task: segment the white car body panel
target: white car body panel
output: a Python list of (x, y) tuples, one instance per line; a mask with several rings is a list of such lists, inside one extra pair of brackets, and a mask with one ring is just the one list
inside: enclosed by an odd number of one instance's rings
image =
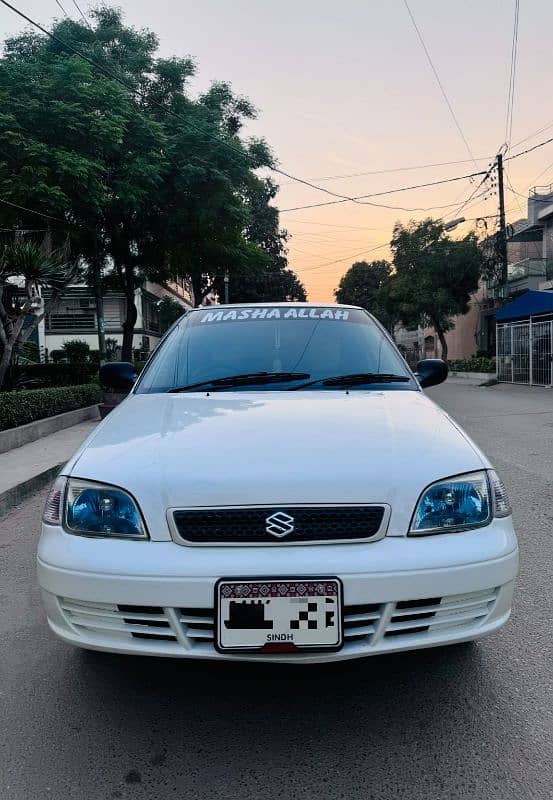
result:
[[(416, 537), (407, 535), (418, 499), (427, 486), (444, 478), (492, 468), (485, 455), (444, 411), (419, 390), (379, 390), (238, 391), (161, 394), (133, 393), (101, 423), (65, 466), (61, 474), (121, 487), (135, 498), (145, 521), (150, 540), (132, 541), (68, 534), (62, 526), (44, 524), (38, 550), (38, 575), (50, 627), (62, 640), (79, 646), (125, 653), (205, 658), (240, 658), (313, 663), (471, 640), (492, 632), (507, 622), (518, 564), (518, 546), (510, 517), (496, 518), (480, 529)], [(337, 652), (234, 654), (217, 652), (213, 639), (214, 587), (219, 578), (326, 577), (342, 580), (346, 627), (345, 647)], [(172, 509), (266, 506), (271, 509), (302, 505), (357, 505), (383, 504), (392, 510), (379, 541), (305, 543), (186, 545), (171, 538)], [(437, 609), (425, 615), (425, 605), (437, 598)], [(139, 631), (159, 631), (149, 638)]]
[(160, 395), (156, 394), (131, 395), (104, 421), (67, 468), (67, 474), (121, 486), (138, 499), (152, 540), (171, 540), (165, 509), (179, 507), (310, 504), (387, 503), (393, 508), (387, 535), (405, 536), (418, 497), (427, 485), (444, 477), (482, 469), (490, 464), (432, 401), (421, 392), (405, 391), (259, 392)]

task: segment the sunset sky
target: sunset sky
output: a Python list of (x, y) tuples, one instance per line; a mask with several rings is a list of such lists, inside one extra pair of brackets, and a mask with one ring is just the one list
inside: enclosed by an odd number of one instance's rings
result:
[[(268, 2), (261, 0), (154, 0), (118, 0), (130, 25), (152, 28), (160, 38), (160, 55), (192, 55), (199, 69), (191, 91), (200, 92), (214, 79), (230, 80), (236, 93), (245, 94), (259, 109), (259, 118), (247, 131), (266, 138), (284, 170), (345, 195), (364, 195), (477, 171), (436, 82), (403, 0), (311, 0)], [(479, 170), (485, 168), (505, 138), (505, 123), (514, 5), (510, 0), (410, 0), (410, 6)], [(467, 180), (374, 198), (370, 201), (408, 209), (446, 206), (429, 211), (409, 211), (346, 203), (281, 213), (281, 223), (292, 234), (288, 260), (305, 283), (310, 301), (330, 301), (341, 276), (354, 260), (387, 257), (387, 248), (374, 249), (389, 241), (394, 223), (429, 216), (450, 218), (478, 184)], [(553, 137), (553, 102), (551, 98), (551, 31), (553, 27), (553, 4), (548, 0), (521, 1), (511, 154)], [(553, 143), (507, 165), (513, 189), (526, 197), (529, 186), (553, 182)], [(333, 199), (313, 189), (280, 178), (279, 208), (286, 209)], [(62, 12), (55, 0), (13, 0), (16, 6), (46, 26)], [(497, 196), (478, 199), (461, 212), (467, 217), (497, 213)], [(3, 38), (22, 29), (21, 21), (5, 7), (0, 8), (0, 26)], [(513, 221), (525, 214), (526, 200), (507, 189), (508, 220)], [(72, 0), (59, 0), (69, 15), (79, 17)], [(428, 168), (404, 169), (408, 167), (452, 161), (464, 162)], [(362, 175), (332, 180), (328, 177), (354, 174)], [(465, 223), (457, 232), (466, 232), (473, 223)], [(85, 13), (91, 4), (78, 0)]]

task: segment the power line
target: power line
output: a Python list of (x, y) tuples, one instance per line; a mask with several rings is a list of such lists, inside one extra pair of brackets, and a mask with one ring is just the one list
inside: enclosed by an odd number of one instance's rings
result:
[[(68, 51), (85, 61), (90, 65), (121, 85), (134, 94), (178, 119), (190, 130), (193, 130), (223, 146), (241, 158), (245, 158), (251, 162), (251, 158), (247, 153), (230, 144), (223, 138), (192, 124), (180, 114), (151, 97), (136, 87), (121, 78), (109, 69), (100, 64), (75, 47), (49, 31), (41, 25), (18, 9), (6, 0), (0, 0), (1, 3)], [(268, 166), (270, 170), (294, 181), (334, 197), (349, 201), (354, 200), (346, 195), (336, 193), (324, 187), (319, 186), (311, 182), (288, 173), (275, 166)]]
[(553, 127), (553, 121), (546, 124), (539, 129), (528, 135), (522, 139), (516, 142), (512, 147), (516, 147), (543, 132)]
[(335, 201), (308, 205), (286, 209), (282, 209), (281, 213), (285, 211), (291, 211), (334, 204), (351, 200), (357, 202), (362, 205), (370, 205), (378, 207), (391, 208), (394, 210), (426, 210), (424, 209), (404, 209), (400, 207), (386, 206), (368, 202), (358, 202), (367, 198), (376, 197), (417, 189), (435, 186), (467, 179), (486, 174), (485, 170), (465, 175), (448, 178), (430, 182), (391, 189), (352, 197)]
[(61, 0), (55, 0), (56, 3), (61, 10), (64, 15), (67, 16), (68, 16), (67, 12), (66, 11), (60, 1)]
[(25, 233), (25, 234), (29, 233), (46, 232), (50, 230), (49, 228), (34, 229), (30, 228), (0, 228), (0, 232), (13, 233)]
[[(381, 208), (395, 211), (412, 212), (424, 212), (447, 209), (457, 205), (458, 200), (454, 201), (456, 202), (428, 207), (409, 207), (395, 206), (367, 201), (363, 202), (355, 201), (360, 205), (365, 205), (377, 208)], [(280, 210), (281, 213), (328, 206), (348, 202), (344, 200), (339, 200), (307, 205)]]
[[(471, 193), (465, 200), (451, 215), (453, 218), (458, 216), (468, 205), (475, 197), (478, 191), (489, 178), (492, 172), (496, 165), (496, 161), (493, 162), (485, 173), (484, 176)], [(482, 193), (486, 195), (486, 192)], [(483, 195), (479, 195), (480, 198)]]
[(327, 227), (348, 229), (355, 230), (361, 230), (365, 231), (372, 230), (380, 230), (376, 227), (356, 226), (335, 224), (320, 222), (319, 221), (305, 220), (295, 218), (294, 220), (293, 220), (295, 224), (303, 224)]
[(85, 24), (89, 27), (91, 27), (89, 20), (87, 18), (81, 9), (77, 2), (77, 0), (72, 0), (73, 4), (76, 8), (83, 20)]
[[(330, 175), (314, 178), (312, 180), (324, 181), (345, 179), (375, 175), (386, 174), (400, 172), (415, 171), (421, 169), (462, 164), (468, 163), (472, 163), (474, 159), (463, 159), (459, 160), (407, 166), (362, 172), (344, 174), (338, 175)], [(485, 157), (477, 157), (475, 161), (490, 161), (494, 156), (487, 156)]]
[(515, 6), (512, 41), (511, 52), (511, 59), (509, 81), (507, 103), (505, 133), (505, 140), (508, 150), (510, 146), (512, 131), (515, 84), (517, 61), (518, 37), (519, 15), (519, 0), (515, 0)]
[[(542, 203), (548, 205), (552, 204), (551, 198), (541, 199), (534, 196), (533, 201), (537, 203)], [(512, 194), (524, 199), (528, 199), (527, 195), (522, 194), (522, 193), (515, 190), (514, 190), (512, 186), (508, 187)]]
[(425, 53), (426, 57), (434, 75), (437, 83), (459, 133), (470, 156), (473, 163), (477, 166), (475, 158), (466, 138), (443, 85), (425, 42), (407, 0), (404, 0), (404, 4), (407, 10), (414, 28)]
[[(521, 152), (511, 156), (505, 158), (504, 161), (510, 161), (520, 157), (536, 150), (552, 142), (553, 142), (553, 137), (548, 139)], [(4, 0), (0, 0), (1, 3)]]
[(62, 219), (37, 211), (30, 209), (7, 200), (0, 198), (0, 202), (13, 207), (29, 213), (33, 214), (49, 219), (61, 222), (65, 222)]
[(385, 242), (379, 244), (374, 247), (367, 250), (338, 259), (315, 266), (303, 269), (299, 269), (302, 273), (305, 272), (313, 271), (329, 266), (356, 258), (365, 255), (367, 255), (375, 251), (389, 246), (389, 242)]
[(508, 187), (513, 194), (515, 194), (517, 203), (521, 217), (525, 217), (526, 215), (524, 211), (520, 202), (519, 197), (520, 193), (515, 191), (513, 186), (507, 169), (505, 169), (504, 172), (506, 179), (507, 179)]

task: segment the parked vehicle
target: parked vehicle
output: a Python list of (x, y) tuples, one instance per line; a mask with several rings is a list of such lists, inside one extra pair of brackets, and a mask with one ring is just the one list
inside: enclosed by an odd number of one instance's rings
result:
[(100, 373), (103, 384), (131, 393), (94, 431), (57, 477), (46, 504), (38, 553), (38, 575), (50, 628), (64, 641), (83, 647), (116, 652), (195, 658), (233, 658), (303, 662), (328, 661), (472, 640), (494, 632), (508, 621), (518, 563), (518, 549), (505, 488), (484, 454), (422, 390), (446, 379), (447, 367), (440, 359), (421, 360), (414, 375), (379, 322), (355, 306), (293, 304), (205, 307), (191, 311), (171, 328), (137, 381), (130, 364), (106, 364)]

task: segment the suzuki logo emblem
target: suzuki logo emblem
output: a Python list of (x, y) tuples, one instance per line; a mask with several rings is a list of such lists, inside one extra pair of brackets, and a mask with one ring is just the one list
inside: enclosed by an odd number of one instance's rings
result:
[(266, 532), (278, 538), (286, 536), (294, 531), (294, 518), (288, 514), (282, 511), (278, 511), (269, 516), (265, 521), (266, 525)]

